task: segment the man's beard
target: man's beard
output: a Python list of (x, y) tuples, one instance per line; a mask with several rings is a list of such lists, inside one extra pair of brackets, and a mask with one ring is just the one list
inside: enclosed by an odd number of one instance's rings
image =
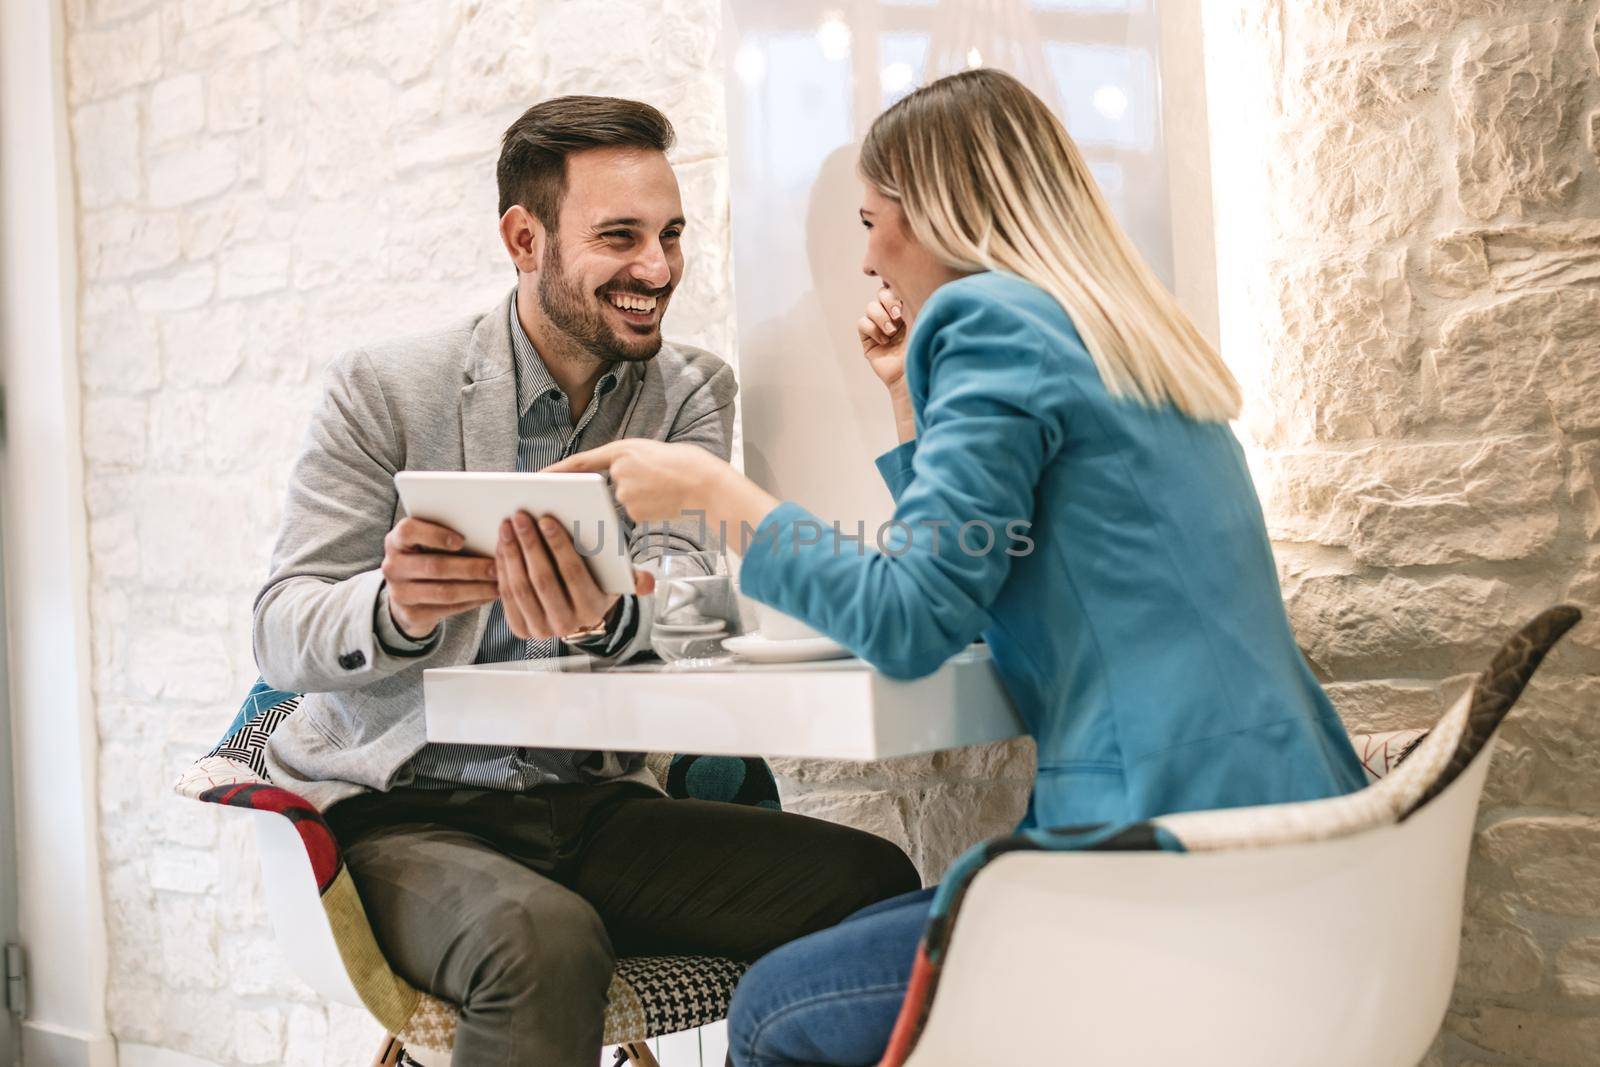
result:
[[(538, 297), (542, 311), (551, 323), (570, 337), (577, 346), (601, 361), (648, 361), (657, 355), (663, 343), (659, 327), (648, 336), (628, 338), (620, 334), (599, 306), (603, 299), (599, 294), (588, 294), (564, 274), (557, 242), (552, 234), (547, 246), (538, 287)], [(659, 296), (664, 299), (667, 292), (623, 283), (607, 287), (617, 291)]]

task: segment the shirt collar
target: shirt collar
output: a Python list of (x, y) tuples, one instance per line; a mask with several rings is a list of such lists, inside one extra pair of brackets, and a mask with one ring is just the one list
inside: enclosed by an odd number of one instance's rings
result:
[[(509, 317), (513, 351), (519, 415), (525, 414), (539, 398), (549, 396), (565, 404), (568, 398), (553, 378), (521, 324), (517, 311), (517, 301), (514, 296), (510, 303)], [(595, 394), (597, 399), (606, 395), (619, 384), (616, 364), (611, 364), (597, 383)]]

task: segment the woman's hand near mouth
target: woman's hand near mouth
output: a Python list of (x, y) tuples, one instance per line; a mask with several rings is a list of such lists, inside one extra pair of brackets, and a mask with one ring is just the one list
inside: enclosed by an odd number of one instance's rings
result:
[(546, 469), (551, 473), (578, 472), (609, 473), (616, 499), (633, 522), (684, 521), (737, 531), (743, 522), (753, 528), (779, 501), (715, 456), (696, 445), (663, 442), (642, 438), (625, 438), (570, 457)]
[(864, 355), (874, 373), (888, 390), (900, 442), (908, 441), (915, 436), (914, 417), (904, 377), (906, 342), (910, 329), (904, 318), (903, 304), (887, 285), (868, 304), (864, 315), (858, 320), (857, 329)]

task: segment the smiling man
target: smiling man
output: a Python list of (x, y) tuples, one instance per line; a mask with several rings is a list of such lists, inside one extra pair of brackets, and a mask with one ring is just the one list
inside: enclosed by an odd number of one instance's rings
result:
[[(615, 955), (711, 954), (750, 960), (793, 938), (828, 926), (860, 907), (917, 887), (917, 873), (897, 847), (864, 833), (781, 812), (663, 797), (637, 754), (425, 744), (422, 669), (554, 655), (565, 642), (614, 660), (642, 647), (646, 624), (635, 598), (602, 596), (565, 534), (542, 535), (535, 515), (506, 521), (495, 560), (460, 554), (455, 532), (402, 516), (392, 477), (398, 469), (533, 471), (623, 436), (689, 443), (726, 460), (730, 452), (735, 384), (730, 369), (711, 353), (662, 341), (661, 322), (683, 274), (683, 207), (668, 159), (673, 129), (654, 107), (614, 98), (566, 97), (535, 105), (506, 131), (499, 163), (500, 235), (517, 272), (517, 288), (486, 313), (435, 334), (362, 348), (336, 361), (293, 474), (269, 578), (255, 603), (254, 652), (266, 682), (307, 696), (270, 738), (268, 772), (326, 813), (390, 966), (413, 985), (461, 1005), (455, 1063), (595, 1067)], [(666, 551), (699, 549), (694, 528), (664, 528), (631, 538), (630, 553), (641, 568)]]

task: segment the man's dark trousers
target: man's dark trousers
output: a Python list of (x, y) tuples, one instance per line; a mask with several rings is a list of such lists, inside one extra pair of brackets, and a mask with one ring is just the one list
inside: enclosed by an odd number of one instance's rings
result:
[(413, 985), (462, 1006), (452, 1061), (465, 1067), (596, 1067), (607, 992), (616, 956), (694, 954), (752, 960), (789, 940), (828, 927), (862, 907), (919, 887), (919, 875), (899, 847), (872, 835), (807, 817), (730, 804), (668, 798), (636, 781), (545, 786), (523, 793), (476, 789), (404, 789), (359, 795), (336, 805), (327, 813), (379, 942), (395, 971)]

